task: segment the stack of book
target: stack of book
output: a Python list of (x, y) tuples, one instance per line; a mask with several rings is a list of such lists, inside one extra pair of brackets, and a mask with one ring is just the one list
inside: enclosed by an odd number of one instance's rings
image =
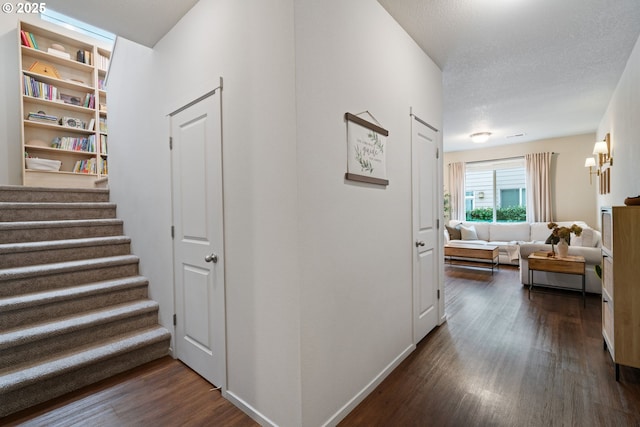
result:
[(52, 115), (48, 115), (43, 112), (33, 113), (35, 112), (29, 112), (27, 118), (28, 120), (42, 122), (46, 123), (57, 124), (58, 120), (58, 118), (57, 117)]

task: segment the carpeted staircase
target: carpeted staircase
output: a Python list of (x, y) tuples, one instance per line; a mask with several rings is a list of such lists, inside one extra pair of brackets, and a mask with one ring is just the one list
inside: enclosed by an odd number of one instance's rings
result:
[(147, 298), (147, 280), (138, 274), (138, 258), (130, 254), (130, 239), (123, 235), (123, 222), (115, 218), (116, 206), (110, 203), (108, 190), (79, 189), (75, 190), (0, 186), (0, 418), (166, 355), (169, 350), (170, 332), (158, 324), (158, 304)]

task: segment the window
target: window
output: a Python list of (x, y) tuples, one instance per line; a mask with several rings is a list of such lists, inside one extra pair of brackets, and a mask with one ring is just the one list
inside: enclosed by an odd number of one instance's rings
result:
[(45, 21), (51, 22), (69, 29), (89, 36), (93, 38), (107, 42), (113, 45), (116, 35), (86, 23), (50, 9), (47, 7), (45, 11), (40, 14), (41, 19)]
[(467, 163), (465, 167), (465, 209), (467, 221), (514, 222), (526, 220), (526, 200), (525, 169), (524, 158)]
[(466, 191), (465, 194), (465, 211), (470, 211), (474, 209), (474, 195), (473, 191)]

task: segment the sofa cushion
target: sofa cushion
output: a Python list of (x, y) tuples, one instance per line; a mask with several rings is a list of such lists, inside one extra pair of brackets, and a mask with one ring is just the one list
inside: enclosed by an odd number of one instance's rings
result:
[(571, 245), (575, 246), (588, 247), (597, 247), (598, 239), (594, 230), (590, 228), (583, 228), (582, 232), (580, 236), (571, 235)]
[(451, 227), (447, 225), (445, 225), (446, 229), (449, 234), (449, 238), (452, 240), (460, 240), (462, 239), (461, 235), (460, 226)]
[(489, 226), (490, 240), (495, 241), (529, 241), (530, 237), (530, 223), (491, 223)]
[(470, 222), (455, 220), (450, 220), (449, 223), (450, 226), (454, 227), (458, 225), (462, 225), (466, 227), (472, 226), (476, 229), (477, 237), (480, 240), (490, 241), (489, 228), (490, 223), (486, 222)]
[(530, 224), (530, 241), (536, 241), (545, 242), (551, 231), (547, 226), (547, 223), (539, 222), (535, 222)]
[(460, 225), (460, 231), (462, 239), (463, 240), (478, 240), (478, 237), (477, 232), (474, 225), (467, 226), (461, 225)]

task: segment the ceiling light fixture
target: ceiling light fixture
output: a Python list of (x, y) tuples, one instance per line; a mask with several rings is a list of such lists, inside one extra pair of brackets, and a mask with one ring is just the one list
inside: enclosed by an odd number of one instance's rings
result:
[(471, 140), (475, 143), (483, 143), (487, 141), (491, 135), (491, 132), (478, 132), (480, 133), (475, 133), (470, 135)]

